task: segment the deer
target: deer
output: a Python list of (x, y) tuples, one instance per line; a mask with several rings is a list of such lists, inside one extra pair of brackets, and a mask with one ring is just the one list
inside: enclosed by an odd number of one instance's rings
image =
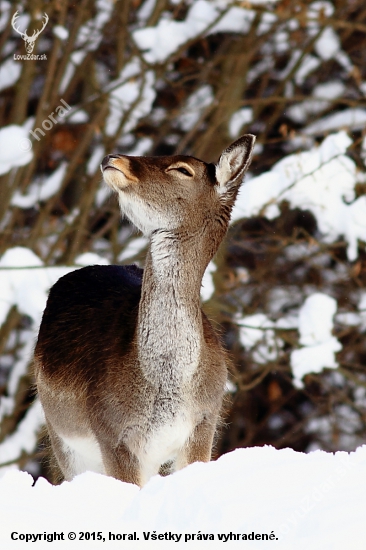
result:
[(17, 10), (12, 18), (11, 24), (14, 29), (21, 37), (25, 42), (26, 51), (28, 54), (32, 54), (35, 44), (36, 40), (47, 24), (49, 20), (48, 16), (45, 12), (43, 17), (44, 21), (42, 27), (39, 31), (34, 30), (32, 35), (30, 38), (27, 34), (27, 29), (23, 32), (19, 30), (16, 26), (16, 22), (19, 17)]
[(35, 349), (34, 359), (36, 383), (53, 451), (65, 481), (88, 470), (107, 475), (143, 487), (153, 475), (168, 475), (196, 461), (210, 462), (228, 375), (228, 355), (216, 330), (201, 309), (200, 289), (205, 269), (215, 254), (228, 229), (232, 209), (245, 173), (250, 165), (255, 137), (247, 133), (224, 150), (216, 164), (185, 155), (146, 157), (109, 154), (103, 160), (101, 166), (104, 182), (117, 194), (121, 211), (135, 227), (148, 237), (149, 242), (144, 271), (137, 266), (97, 265), (80, 268), (60, 278), (50, 290)]

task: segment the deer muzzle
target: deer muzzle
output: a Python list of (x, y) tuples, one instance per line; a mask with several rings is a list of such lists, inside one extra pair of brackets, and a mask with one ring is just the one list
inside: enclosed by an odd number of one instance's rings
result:
[(132, 183), (137, 183), (138, 179), (132, 173), (130, 169), (130, 163), (128, 158), (121, 155), (108, 155), (102, 160), (101, 169), (105, 182), (114, 190), (122, 189), (129, 186)]

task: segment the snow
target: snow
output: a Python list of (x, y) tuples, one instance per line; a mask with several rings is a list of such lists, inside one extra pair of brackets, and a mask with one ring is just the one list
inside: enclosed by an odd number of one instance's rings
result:
[(139, 49), (143, 50), (145, 60), (150, 63), (162, 62), (173, 53), (182, 45), (202, 32), (214, 21), (218, 14), (218, 10), (206, 0), (199, 0), (191, 6), (185, 21), (180, 22), (161, 19), (156, 26), (137, 30), (133, 33), (133, 37)]
[(156, 2), (156, 0), (145, 0), (141, 5), (138, 10), (137, 13), (137, 19), (143, 23), (150, 17), (153, 12)]
[[(331, 27), (324, 27), (319, 37), (314, 44), (314, 49), (320, 59), (327, 61), (334, 58), (340, 66), (348, 72), (351, 72), (353, 67), (352, 63), (348, 56), (341, 48), (341, 43), (339, 37)], [(319, 32), (320, 28), (320, 22), (324, 20), (325, 17), (330, 17), (334, 12), (334, 6), (331, 2), (323, 1), (311, 3), (308, 10), (308, 30), (310, 35), (313, 36)]]
[[(209, 30), (208, 34), (211, 34), (219, 32), (233, 32), (246, 34), (250, 30), (251, 24), (255, 16), (255, 12), (252, 10), (244, 9), (240, 7), (234, 7), (236, 6), (230, 8), (220, 20), (211, 28)], [(265, 31), (265, 25), (261, 24), (260, 31)], [(271, 17), (272, 14), (267, 14)]]
[[(34, 344), (43, 312), (45, 307), (49, 289), (60, 277), (73, 270), (78, 266), (95, 264), (106, 265), (108, 261), (93, 253), (86, 253), (76, 257), (76, 266), (44, 267), (41, 259), (30, 250), (24, 247), (14, 247), (5, 252), (0, 261), (0, 326), (4, 323), (11, 308), (15, 305), (21, 314), (28, 316), (31, 322), (31, 329), (21, 331), (20, 338), (21, 348), (13, 363), (7, 386), (7, 395), (2, 397), (0, 409), (0, 420), (13, 411), (15, 403), (14, 398), (18, 388), (20, 378), (27, 372), (29, 360), (33, 353)], [(22, 450), (29, 453), (36, 447), (37, 435), (44, 423), (44, 418), (39, 404), (36, 400), (33, 405), (29, 408), (24, 418), (18, 425), (15, 432), (0, 443), (0, 464), (19, 458)]]
[(362, 292), (359, 297), (358, 304), (358, 312), (341, 312), (337, 314), (336, 319), (338, 323), (344, 324), (348, 326), (359, 326), (359, 331), (364, 331), (366, 328), (366, 292)]
[(4, 61), (0, 67), (0, 91), (12, 86), (16, 83), (21, 73), (22, 66), (20, 62), (16, 63), (13, 59), (8, 59)]
[(318, 135), (348, 127), (349, 130), (359, 130), (363, 129), (366, 123), (366, 110), (361, 108), (350, 108), (342, 111), (331, 114), (309, 125), (304, 129), (304, 133), (308, 135)]
[[(123, 133), (126, 133), (134, 129), (138, 121), (149, 113), (156, 95), (154, 88), (155, 78), (153, 71), (148, 71), (141, 77), (142, 74), (140, 62), (137, 58), (133, 58), (133, 60), (124, 67), (117, 82), (113, 82), (109, 85), (112, 90), (109, 98), (110, 108), (106, 123), (106, 132), (108, 136), (116, 135), (124, 115), (128, 112), (128, 116), (123, 128)], [(118, 85), (119, 80), (123, 83)]]
[(295, 80), (296, 84), (301, 85), (303, 84), (307, 76), (315, 70), (317, 69), (320, 64), (320, 60), (316, 57), (312, 55), (308, 54), (303, 59), (295, 75)]
[(313, 95), (316, 99), (306, 100), (298, 104), (293, 105), (286, 109), (286, 115), (296, 122), (301, 123), (305, 123), (309, 116), (310, 115), (317, 114), (329, 107), (330, 103), (330, 100), (342, 96), (345, 90), (345, 86), (343, 83), (336, 81), (332, 81), (315, 86), (313, 90)]
[(86, 252), (76, 257), (75, 262), (76, 265), (79, 266), (101, 265), (109, 265), (109, 261), (105, 258), (102, 257), (95, 253), (91, 252)]
[(333, 317), (337, 308), (337, 304), (334, 298), (322, 293), (314, 293), (306, 300), (299, 313), (299, 320), (300, 342), (302, 345), (309, 346), (315, 345), (323, 342), (332, 337), (333, 323)]
[(360, 311), (364, 313), (363, 314), (365, 317), (365, 323), (366, 321), (366, 292), (365, 292), (363, 293), (362, 294), (360, 298), (359, 305), (359, 307), (358, 305)]
[(0, 33), (4, 30), (7, 23), (11, 14), (11, 3), (6, 0), (2, 0), (2, 9), (0, 13)]
[(22, 208), (30, 208), (36, 205), (40, 201), (46, 201), (58, 192), (61, 186), (68, 164), (67, 162), (62, 162), (58, 168), (47, 178), (42, 182), (38, 179), (27, 188), (27, 193), (24, 195), (17, 191), (14, 194), (11, 201), (12, 206), (16, 206)]
[(48, 290), (61, 276), (74, 269), (73, 267), (43, 267), (42, 261), (30, 249), (23, 247), (14, 247), (6, 251), (3, 255), (0, 261), (0, 325), (4, 322), (11, 307), (15, 305), (21, 313), (28, 315), (35, 323), (37, 327), (39, 323), (46, 303)]
[(231, 221), (234, 222), (245, 217), (263, 215), (270, 219), (277, 217), (280, 213), (278, 205), (282, 200), (287, 200), (291, 207), (311, 211), (315, 217), (320, 231), (326, 243), (334, 242), (342, 235), (348, 243), (347, 252), (349, 261), (356, 260), (358, 240), (366, 241), (366, 219), (364, 215), (366, 204), (366, 197), (362, 196), (355, 200), (354, 188), (357, 181), (357, 173), (356, 164), (345, 154), (351, 141), (345, 132), (341, 131), (326, 138), (319, 147), (315, 147), (308, 151), (287, 156), (273, 166), (271, 170), (245, 182), (232, 212)]
[(140, 253), (144, 248), (148, 246), (149, 241), (145, 236), (140, 236), (140, 237), (132, 239), (124, 248), (120, 255), (118, 257), (118, 262), (124, 262), (129, 261)]
[(153, 141), (152, 139), (147, 137), (143, 137), (138, 140), (133, 148), (129, 153), (129, 155), (134, 156), (142, 156), (148, 153), (151, 149), (153, 145)]
[[(31, 329), (21, 331), (20, 340), (22, 346), (13, 363), (7, 386), (7, 395), (2, 397), (0, 409), (0, 420), (13, 411), (15, 402), (14, 397), (18, 388), (20, 378), (26, 373), (41, 319), (46, 303), (49, 289), (60, 277), (73, 270), (78, 266), (96, 264), (104, 265), (108, 264), (107, 260), (93, 253), (86, 253), (76, 257), (76, 266), (44, 267), (41, 259), (30, 250), (24, 247), (14, 247), (5, 252), (0, 261), (0, 326), (4, 323), (11, 308), (15, 305), (21, 314), (28, 316), (31, 322)], [(44, 418), (38, 400), (29, 409), (24, 418), (18, 425), (15, 432), (0, 443), (0, 464), (19, 458), (22, 450), (30, 452), (36, 447), (37, 435), (44, 423)]]
[(68, 121), (68, 123), (74, 123), (76, 124), (85, 123), (89, 121), (89, 116), (87, 112), (85, 110), (81, 109), (77, 109), (77, 110), (73, 112), (67, 117)]
[(261, 5), (265, 4), (269, 5), (278, 2), (278, 0), (251, 0), (250, 3), (250, 4), (255, 5)]
[[(341, 350), (342, 346), (332, 333), (334, 326), (333, 321), (337, 308), (337, 304), (334, 298), (320, 292), (316, 292), (307, 297), (298, 311), (298, 315), (291, 313), (280, 317), (275, 322), (264, 313), (260, 313), (244, 316), (237, 315), (236, 322), (239, 327), (239, 340), (246, 350), (251, 350), (251, 355), (255, 363), (265, 365), (269, 362), (279, 360), (285, 342), (276, 333), (276, 329), (287, 330), (299, 329), (299, 342), (302, 347), (291, 352), (290, 363), (292, 369), (294, 385), (299, 388), (303, 387), (302, 379), (306, 374), (320, 372), (325, 368), (337, 368), (338, 364), (335, 359), (335, 353)], [(276, 304), (276, 309), (281, 308), (281, 301), (288, 304), (290, 300), (289, 293), (282, 289), (273, 289), (273, 300)], [(358, 322), (362, 323), (359, 315)]]
[(64, 27), (60, 25), (55, 25), (53, 28), (53, 33), (61, 40), (66, 40), (69, 36), (69, 31)]
[(313, 373), (319, 373), (325, 368), (336, 368), (339, 366), (335, 359), (335, 353), (341, 350), (342, 346), (334, 337), (326, 341), (316, 345), (302, 348), (291, 352), (291, 365), (294, 376), (293, 382), (296, 388), (303, 388), (304, 386), (302, 379), (306, 374)]
[(305, 347), (292, 351), (291, 356), (291, 365), (294, 376), (294, 385), (299, 388), (303, 387), (302, 378), (310, 372), (320, 372), (324, 367), (331, 368), (337, 368), (338, 364), (335, 359), (335, 353), (342, 349), (340, 342), (332, 335), (333, 325), (333, 318), (336, 312), (337, 306), (335, 299), (322, 293), (314, 293), (306, 299), (299, 311), (299, 322), (298, 324), (300, 336), (299, 342)]
[[(49, 548), (49, 543), (43, 536), (63, 533), (64, 542), (55, 542), (57, 547), (64, 548), (84, 546), (106, 548), (124, 547), (141, 549), (158, 548), (217, 548), (226, 540), (224, 548), (240, 548), (254, 538), (256, 534), (272, 536), (270, 540), (257, 540), (251, 544), (260, 549), (275, 548), (281, 550), (342, 550), (349, 548), (360, 550), (364, 548), (364, 511), (366, 507), (366, 445), (351, 453), (339, 452), (334, 454), (316, 451), (306, 455), (289, 449), (279, 450), (266, 446), (235, 450), (208, 464), (196, 463), (168, 477), (153, 477), (143, 489), (102, 475), (88, 472), (78, 476), (72, 481), (54, 487), (41, 477), (34, 485), (32, 476), (24, 472), (8, 471), (0, 481), (0, 512), (1, 518), (0, 539), (4, 547), (20, 550), (30, 547), (24, 535), (38, 535), (37, 548)], [(102, 541), (70, 542), (67, 534), (92, 533), (96, 535), (101, 532)], [(135, 536), (140, 540), (121, 540), (123, 534)], [(233, 534), (239, 534), (239, 540), (233, 540)]]
[(28, 131), (24, 128), (18, 125), (10, 125), (0, 129), (0, 175), (7, 173), (14, 167), (23, 166), (27, 164), (32, 160), (33, 154), (31, 150), (25, 148), (25, 142), (29, 142), (28, 135)]
[(202, 301), (204, 302), (209, 300), (212, 296), (214, 294), (215, 288), (213, 280), (213, 274), (217, 268), (216, 264), (211, 260), (205, 271), (202, 281), (201, 292), (200, 291)]
[(366, 165), (366, 136), (364, 137), (363, 138), (361, 144), (361, 157), (363, 160), (364, 165)]
[(97, 145), (94, 149), (89, 159), (88, 159), (86, 171), (89, 176), (92, 175), (98, 170), (105, 155), (105, 149), (103, 145)]
[(188, 99), (183, 109), (183, 113), (177, 119), (181, 127), (185, 131), (190, 131), (201, 117), (206, 108), (210, 106), (214, 100), (214, 96), (210, 85), (204, 85), (194, 92)]
[[(259, 27), (256, 34), (260, 35), (268, 33), (274, 25), (278, 20), (277, 16), (273, 13), (266, 11), (262, 14), (262, 16)], [(285, 34), (286, 39), (287, 41), (288, 36), (289, 35)], [(276, 36), (275, 40), (278, 36), (276, 32)]]
[(260, 75), (264, 73), (268, 70), (273, 68), (273, 64), (274, 64), (273, 60), (271, 56), (267, 56), (263, 58), (255, 65), (252, 68), (248, 69), (246, 78), (248, 83), (250, 83), (256, 80)]
[(160, 63), (164, 61), (177, 50), (181, 46), (202, 33), (210, 34), (220, 32), (238, 32), (243, 33), (248, 32), (251, 22), (255, 15), (255, 11), (233, 6), (224, 12), (225, 4), (221, 9), (217, 9), (212, 2), (205, 0), (198, 0), (193, 2), (187, 14), (185, 21), (176, 21), (162, 18), (155, 27), (148, 27), (134, 31), (133, 37), (139, 49), (142, 50), (145, 60), (150, 63)]
[(314, 19), (313, 25), (317, 28), (319, 27), (318, 23), (320, 15), (327, 17), (331, 17), (334, 12), (334, 7), (330, 1), (324, 0), (320, 0), (311, 3), (308, 10), (308, 15), (309, 19)]
[[(32, 404), (23, 420), (18, 425), (16, 431), (6, 438), (4, 442), (0, 444), (0, 464), (18, 460), (22, 453), (24, 451), (30, 454), (35, 449), (37, 442), (37, 434), (44, 424), (44, 417), (43, 410), (39, 401), (37, 400)], [(0, 476), (1, 474), (1, 470), (8, 470), (8, 468), (0, 468)]]
[(315, 43), (314, 48), (319, 57), (324, 60), (328, 60), (336, 56), (340, 50), (340, 41), (338, 36), (332, 28), (326, 27), (323, 31), (321, 35)]
[(243, 125), (248, 124), (253, 121), (253, 109), (249, 107), (245, 107), (247, 108), (242, 108), (235, 112), (232, 116), (229, 122), (229, 134), (232, 139), (235, 139), (239, 137), (241, 130)]
[(240, 327), (239, 332), (240, 341), (245, 348), (249, 349), (254, 347), (255, 348), (252, 353), (253, 360), (259, 364), (266, 364), (277, 359), (280, 351), (284, 344), (282, 339), (275, 336), (275, 332), (273, 329), (277, 325), (269, 319), (264, 313), (258, 313), (257, 314), (246, 316), (236, 321)]
[(86, 55), (86, 51), (82, 50), (72, 52), (70, 56), (70, 62), (68, 63), (60, 85), (60, 92), (61, 94), (65, 91), (71, 80), (77, 68), (83, 61)]
[[(307, 77), (310, 73), (317, 69), (320, 64), (319, 58), (307, 53), (303, 58), (295, 74), (295, 81), (297, 85), (302, 85)], [(286, 67), (282, 71), (278, 73), (278, 79), (285, 79), (289, 73), (290, 73), (298, 62), (303, 53), (300, 49), (295, 49), (292, 53), (291, 57)]]
[(98, 47), (102, 38), (102, 34), (101, 31), (106, 23), (107, 24), (111, 17), (113, 9), (113, 0), (96, 0), (95, 4), (96, 10), (96, 16), (92, 19), (89, 20), (83, 25), (79, 29), (76, 43), (78, 48), (82, 47), (86, 50), (91, 51), (95, 51)]

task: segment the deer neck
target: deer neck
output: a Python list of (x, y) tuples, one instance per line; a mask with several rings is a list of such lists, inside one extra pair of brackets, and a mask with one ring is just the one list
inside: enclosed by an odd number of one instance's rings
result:
[(162, 391), (170, 393), (190, 379), (197, 368), (201, 355), (203, 339), (202, 319), (200, 305), (200, 288), (203, 274), (209, 260), (205, 261), (204, 256), (197, 246), (197, 242), (190, 237), (184, 238), (165, 231), (153, 232), (145, 267), (138, 318), (138, 331), (137, 340), (139, 361), (146, 378)]

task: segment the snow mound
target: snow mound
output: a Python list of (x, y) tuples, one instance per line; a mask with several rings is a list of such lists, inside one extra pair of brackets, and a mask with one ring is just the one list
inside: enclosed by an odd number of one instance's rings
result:
[[(297, 453), (291, 449), (277, 450), (271, 447), (239, 449), (207, 464), (196, 463), (166, 478), (153, 477), (143, 489), (101, 475), (88, 472), (58, 486), (53, 486), (41, 478), (32, 487), (33, 479), (28, 473), (10, 470), (0, 481), (0, 513), (1, 517), (0, 540), (5, 543), (5, 547), (18, 550), (30, 546), (21, 536), (38, 534), (37, 549), (49, 548), (49, 542), (43, 537), (63, 533), (63, 542), (57, 541), (56, 547), (69, 548), (84, 544), (85, 547), (146, 549), (163, 547), (216, 548), (223, 541), (226, 548), (239, 548), (253, 540), (253, 547), (261, 549), (273, 548), (293, 550), (342, 550), (349, 548), (360, 550), (364, 548), (364, 511), (366, 507), (366, 445), (351, 453), (339, 452), (332, 455), (319, 450), (309, 454)], [(77, 542), (67, 538), (75, 533)], [(84, 533), (84, 543), (80, 542), (80, 533)], [(86, 544), (85, 532), (89, 538)], [(101, 540), (93, 540), (99, 535)]]

